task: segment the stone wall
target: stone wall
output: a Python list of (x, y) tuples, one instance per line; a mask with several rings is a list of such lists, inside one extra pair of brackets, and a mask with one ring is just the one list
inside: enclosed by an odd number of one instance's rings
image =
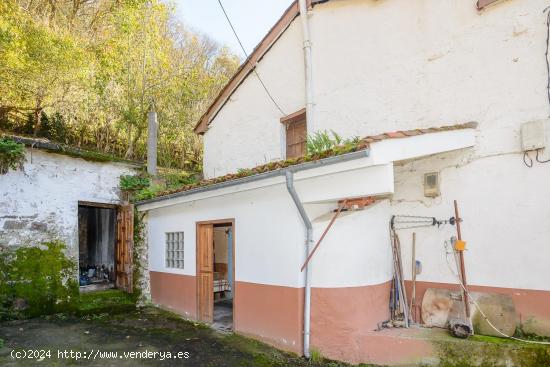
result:
[(84, 201), (106, 203), (120, 203), (119, 176), (134, 173), (136, 168), (127, 164), (111, 162), (92, 162), (81, 159), (34, 149), (27, 149), (24, 170), (10, 171), (5, 175), (0, 175), (0, 248), (14, 248), (22, 246), (35, 246), (47, 241), (59, 240), (65, 243), (70, 257), (78, 260), (78, 201)]

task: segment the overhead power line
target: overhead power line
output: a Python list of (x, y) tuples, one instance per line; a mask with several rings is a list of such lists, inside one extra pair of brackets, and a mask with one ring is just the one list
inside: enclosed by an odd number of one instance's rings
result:
[(228, 22), (230, 27), (240, 46), (246, 58), (246, 62), (248, 62), (263, 88), (273, 103), (280, 112), (285, 116), (287, 115), (276, 101), (272, 95), (269, 91), (256, 69), (255, 65), (253, 65), (233, 25), (221, 1), (222, 0), (218, 0), (218, 3)]

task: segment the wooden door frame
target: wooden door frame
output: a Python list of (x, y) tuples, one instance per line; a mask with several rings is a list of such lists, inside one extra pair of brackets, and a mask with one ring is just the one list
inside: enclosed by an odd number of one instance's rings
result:
[[(117, 270), (118, 250), (118, 216), (122, 208), (126, 204), (121, 202), (117, 203), (107, 202), (98, 202), (78, 200), (77, 203), (77, 218), (78, 220), (78, 214), (80, 207), (84, 207), (104, 209), (113, 209), (115, 212), (114, 237), (114, 251), (113, 258), (114, 260), (113, 275), (115, 287), (116, 289), (117, 278), (118, 274)], [(80, 279), (80, 255), (77, 263), (79, 268), (78, 272), (79, 277)], [(80, 238), (78, 238), (78, 249), (80, 253)], [(77, 221), (77, 229), (80, 225), (81, 222)], [(79, 293), (80, 291), (80, 284), (79, 286)]]
[[(235, 290), (236, 286), (235, 279), (236, 270), (235, 265), (235, 218), (229, 218), (227, 219), (220, 219), (216, 220), (200, 221), (196, 222), (196, 251), (195, 255), (196, 259), (196, 273), (195, 277), (196, 289), (196, 315), (198, 320), (200, 317), (200, 313), (199, 309), (200, 305), (199, 292), (199, 276), (200, 262), (199, 264), (200, 257), (198, 256), (199, 252), (199, 229), (201, 225), (229, 224), (231, 225), (232, 233), (232, 263), (233, 267), (232, 282), (232, 294), (233, 298), (232, 300), (233, 306), (232, 311), (233, 331), (236, 330), (235, 317), (235, 304), (236, 294)], [(213, 309), (212, 314), (213, 316)]]

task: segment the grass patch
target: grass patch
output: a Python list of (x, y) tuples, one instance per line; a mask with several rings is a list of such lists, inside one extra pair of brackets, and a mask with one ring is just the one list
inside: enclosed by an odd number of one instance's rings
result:
[(96, 314), (109, 313), (109, 314), (126, 312), (134, 310), (136, 302), (135, 297), (131, 294), (126, 293), (120, 290), (114, 289), (109, 290), (85, 293), (80, 294), (77, 311), (78, 316)]
[(315, 348), (311, 348), (310, 351), (310, 361), (315, 364), (321, 363), (323, 361), (323, 357), (320, 351), (321, 350), (319, 350)]

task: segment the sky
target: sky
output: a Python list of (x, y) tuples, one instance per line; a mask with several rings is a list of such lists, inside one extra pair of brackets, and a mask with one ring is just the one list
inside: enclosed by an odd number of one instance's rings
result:
[[(245, 48), (248, 55), (280, 17), (293, 0), (221, 0), (235, 29)], [(244, 60), (243, 53), (219, 5), (217, 0), (171, 0), (176, 6), (177, 16), (183, 23), (197, 31), (208, 35), (222, 44), (228, 46), (236, 54)]]

